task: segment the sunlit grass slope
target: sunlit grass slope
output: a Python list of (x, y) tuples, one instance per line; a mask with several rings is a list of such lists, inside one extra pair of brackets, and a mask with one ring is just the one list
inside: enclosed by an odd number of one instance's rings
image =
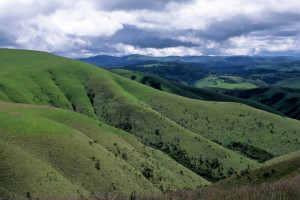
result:
[[(258, 161), (262, 162), (276, 156), (294, 151), (299, 148), (299, 121), (286, 118), (265, 112), (237, 103), (219, 103), (194, 100), (166, 93), (127, 79), (97, 67), (78, 61), (60, 57), (41, 52), (16, 50), (0, 50), (0, 99), (6, 102), (34, 104), (62, 108), (66, 110), (38, 109), (21, 110), (29, 118), (19, 115), (7, 116), (15, 112), (19, 113), (21, 109), (4, 110), (2, 119), (10, 119), (7, 123), (2, 123), (1, 128), (3, 142), (20, 149), (52, 166), (68, 180), (75, 184), (69, 187), (81, 187), (82, 192), (97, 192), (100, 184), (102, 190), (129, 192), (142, 185), (148, 192), (186, 187), (195, 187), (209, 183), (200, 176), (210, 181), (216, 181), (236, 172), (259, 166)], [(9, 125), (14, 120), (25, 125), (13, 127)], [(44, 134), (33, 134), (43, 132), (41, 127), (49, 122), (52, 126), (45, 128)], [(144, 144), (161, 151), (155, 151), (142, 145)], [(122, 131), (104, 125), (108, 124), (124, 131)], [(96, 178), (100, 170), (101, 178)], [(111, 178), (111, 182), (101, 181)], [(187, 167), (195, 173), (187, 170), (183, 166)], [(84, 115), (77, 114), (71, 111), (75, 111)], [(257, 151), (260, 157), (255, 157)], [(126, 184), (127, 179), (132, 182)], [(67, 162), (64, 155), (68, 158)]]
[[(0, 109), (1, 126), (0, 144), (1, 153), (0, 174), (1, 179), (0, 186), (6, 190), (0, 195), (26, 197), (27, 193), (32, 197), (62, 197), (98, 195), (105, 193), (129, 193), (136, 191), (149, 193), (188, 187), (193, 188), (203, 185), (209, 184), (209, 182), (177, 163), (161, 152), (143, 145), (133, 136), (125, 132), (109, 126), (83, 115), (70, 111), (41, 106), (0, 102)], [(11, 125), (13, 120), (15, 126)]]
[(296, 152), (290, 153), (283, 156), (278, 157), (266, 162), (263, 166), (256, 169), (246, 170), (240, 173), (220, 181), (214, 184), (213, 186), (218, 188), (227, 189), (235, 187), (250, 186), (265, 184), (269, 182), (273, 182), (281, 180), (289, 179), (293, 177), (299, 176), (300, 170), (300, 152), (298, 151)]
[[(99, 119), (104, 122), (118, 128), (134, 134), (145, 144), (161, 150), (166, 153), (175, 160), (202, 176), (211, 181), (217, 180), (226, 176), (229, 171), (238, 171), (255, 166), (257, 162), (246, 158), (211, 141), (195, 133), (184, 128), (173, 121), (165, 117), (159, 112), (153, 110), (149, 106), (138, 99), (139, 95), (146, 96), (146, 99), (150, 100), (147, 96), (156, 90), (113, 74), (107, 71), (79, 61), (58, 57), (47, 53), (15, 50), (2, 50), (1, 56), (6, 58), (11, 56), (15, 59), (11, 62), (1, 58), (2, 64), (2, 68), (10, 68), (10, 72), (1, 71), (0, 87), (2, 92), (2, 99), (6, 101), (53, 106), (71, 110), (87, 115), (94, 119)], [(44, 60), (39, 65), (30, 61), (28, 55), (32, 60), (45, 56)], [(134, 92), (128, 92), (124, 89), (122, 84), (133, 87)], [(176, 98), (185, 99), (176, 96)], [(119, 81), (125, 82), (120, 84)]]
[(140, 88), (144, 87), (129, 81), (126, 85), (124, 79), (118, 79), (119, 84), (130, 93), (134, 93), (139, 98), (147, 103), (153, 109), (161, 113), (163, 117), (170, 119), (179, 125), (187, 129), (216, 142), (226, 147), (233, 142), (238, 142), (245, 146), (249, 145), (255, 147), (262, 149), (277, 156), (293, 151), (298, 150), (299, 146), (299, 135), (300, 125), (299, 121), (269, 113), (241, 104), (226, 102), (212, 102), (190, 99), (154, 90), (146, 95)]
[(241, 77), (229, 76), (218, 76), (220, 77), (215, 76), (211, 76), (197, 81), (195, 84), (195, 86), (200, 88), (207, 87), (213, 87), (231, 89), (238, 89), (236, 88), (243, 89), (250, 89), (258, 87), (250, 81), (242, 78)]
[(111, 69), (112, 72), (122, 76), (136, 81), (152, 87), (159, 90), (189, 98), (210, 101), (233, 102), (242, 103), (250, 106), (256, 108), (279, 115), (283, 115), (282, 113), (277, 111), (270, 107), (255, 101), (248, 100), (240, 98), (233, 97), (231, 96), (209, 91), (209, 90), (181, 84), (170, 81), (151, 74), (134, 71), (118, 69)]

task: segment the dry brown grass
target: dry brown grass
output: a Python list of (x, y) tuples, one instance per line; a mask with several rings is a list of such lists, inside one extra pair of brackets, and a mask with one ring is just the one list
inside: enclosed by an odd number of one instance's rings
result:
[[(142, 194), (125, 195), (111, 194), (104, 194), (103, 196), (99, 196), (91, 198), (78, 198), (84, 200), (296, 200), (300, 199), (300, 175), (286, 180), (282, 180), (275, 182), (271, 183), (267, 183), (255, 186), (247, 186), (225, 190), (214, 188), (210, 186), (194, 190), (180, 190), (166, 193), (158, 195), (152, 194), (148, 195)], [(77, 199), (71, 198), (68, 200), (79, 200)], [(45, 198), (48, 199), (55, 199), (53, 198)], [(56, 200), (62, 200), (57, 198)]]
[[(142, 200), (193, 200), (197, 199), (210, 200), (251, 200), (255, 199), (260, 200), (260, 199), (265, 200), (265, 199), (272, 200), (296, 200), (300, 199), (300, 175), (289, 179), (255, 186), (247, 186), (239, 188), (235, 188), (228, 190), (224, 190), (218, 189), (211, 187), (207, 187), (195, 190), (180, 190), (173, 192), (165, 193), (161, 195), (147, 195), (149, 196), (141, 195), (137, 195), (135, 199)], [(121, 199), (131, 199), (128, 197), (121, 197)], [(116, 198), (114, 197), (110, 199), (119, 199), (118, 197)], [(100, 198), (101, 200), (104, 198)]]

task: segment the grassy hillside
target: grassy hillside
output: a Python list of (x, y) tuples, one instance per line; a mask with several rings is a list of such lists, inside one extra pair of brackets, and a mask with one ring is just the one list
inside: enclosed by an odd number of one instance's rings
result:
[[(39, 182), (32, 177), (32, 183), (22, 187), (23, 183), (29, 183), (25, 176), (26, 170), (15, 173), (14, 163), (20, 164), (22, 159), (11, 162), (12, 158), (8, 153), (13, 151), (17, 155), (26, 155), (37, 166), (41, 163), (51, 171), (57, 174), (57, 179), (66, 186), (64, 193), (76, 191), (80, 194), (115, 191), (129, 193), (140, 188), (150, 192), (156, 192), (185, 187), (194, 188), (223, 178), (233, 173), (258, 166), (258, 161), (294, 151), (299, 148), (299, 121), (294, 120), (255, 109), (241, 104), (233, 103), (211, 102), (189, 99), (157, 90), (91, 65), (41, 52), (16, 50), (0, 50), (1, 69), (0, 74), (0, 99), (8, 103), (1, 103), (1, 149), (1, 157), (8, 160), (0, 166), (9, 172), (0, 174), (6, 181), (1, 187), (0, 191), (10, 191), (22, 195), (28, 192), (32, 195)], [(51, 190), (51, 184), (42, 183), (41, 187)], [(41, 171), (38, 167), (32, 167), (31, 175), (36, 171)], [(14, 103), (36, 104), (41, 106), (18, 104)], [(54, 190), (56, 195), (60, 195), (60, 190)], [(254, 157), (255, 152), (259, 152), (259, 157)], [(13, 185), (21, 185), (14, 190)], [(47, 177), (46, 173), (38, 172), (42, 175)], [(65, 109), (58, 110), (52, 107)]]
[(225, 91), (224, 94), (255, 101), (259, 102), (268, 106), (288, 116), (296, 119), (300, 119), (300, 90), (298, 89), (287, 88), (275, 87), (267, 87), (263, 88), (259, 88), (247, 90), (233, 90)]
[(237, 88), (244, 89), (250, 89), (258, 87), (254, 84), (254, 81), (244, 79), (240, 77), (232, 76), (209, 76), (209, 77), (199, 80), (195, 83), (195, 86), (200, 88), (211, 87), (221, 88), (232, 89), (239, 89)]
[(276, 158), (269, 161), (263, 166), (256, 169), (251, 170), (247, 170), (218, 182), (212, 186), (223, 189), (227, 189), (235, 187), (250, 186), (259, 185), (264, 183), (273, 182), (299, 176), (300, 170), (300, 155), (298, 150), (297, 152)]
[(242, 103), (246, 105), (279, 115), (283, 114), (263, 104), (259, 103), (255, 101), (247, 100), (226, 95), (216, 92), (212, 92), (206, 89), (203, 89), (187, 85), (176, 83), (150, 74), (139, 72), (127, 70), (117, 69), (111, 69), (112, 72), (122, 76), (138, 82), (149, 86), (156, 89), (164, 91), (170, 93), (194, 99), (210, 101), (233, 102)]
[(298, 135), (299, 121), (264, 112), (241, 104), (216, 102), (208, 102), (178, 97), (174, 95), (166, 93), (162, 93), (156, 90), (149, 94), (139, 93), (138, 86), (133, 87), (133, 82), (127, 84), (123, 83), (124, 79), (120, 79), (120, 83), (127, 91), (136, 93), (140, 99), (144, 101), (155, 110), (156, 110), (162, 114), (162, 118), (170, 119), (179, 125), (185, 128), (225, 146), (229, 145), (232, 142), (237, 141), (266, 150), (275, 155), (281, 155), (291, 151), (287, 149), (287, 143), (290, 149), (291, 148), (296, 150), (299, 146)]
[(264, 163), (263, 164), (268, 166), (269, 165), (275, 164), (281, 162), (288, 160), (293, 160), (291, 159), (299, 158), (300, 156), (300, 152), (298, 149), (297, 151), (285, 154), (280, 156), (267, 161)]
[[(144, 87), (140, 85), (133, 87), (133, 83), (127, 84), (120, 82), (120, 84), (129, 92), (137, 94), (139, 98), (143, 100), (155, 110), (161, 113), (165, 117), (170, 119), (185, 128), (208, 138), (228, 148), (234, 148), (228, 146), (235, 142), (240, 142), (244, 149), (247, 147), (254, 149), (257, 147), (275, 155), (275, 156), (283, 154), (286, 144), (292, 145), (297, 151), (299, 131), (297, 127), (299, 122), (295, 120), (271, 114), (239, 104), (234, 103), (208, 102), (177, 97), (171, 94), (162, 93), (158, 90), (153, 91), (151, 94), (146, 95), (138, 90), (135, 90), (139, 87)], [(275, 143), (281, 145), (277, 146), (270, 145)], [(287, 130), (291, 127), (290, 131)]]
[(135, 137), (123, 131), (113, 128), (88, 117), (74, 112), (43, 106), (39, 106), (0, 102), (1, 133), (0, 138), (1, 158), (0, 169), (1, 185), (6, 191), (1, 196), (13, 194), (22, 197), (26, 197), (27, 193), (32, 197), (41, 196), (66, 197), (84, 195), (102, 195), (106, 192), (111, 193), (120, 192), (129, 194), (133, 191), (145, 192), (156, 192), (187, 187), (193, 188), (209, 184), (209, 182), (177, 163), (161, 152), (145, 146), (138, 142)]
[(194, 85), (197, 80), (202, 79), (208, 76), (210, 73), (209, 71), (201, 69), (201, 68), (185, 64), (170, 62), (149, 62), (151, 63), (144, 64), (140, 64), (129, 66), (113, 67), (111, 68), (116, 68), (135, 71), (139, 71), (140, 72), (153, 74), (171, 81), (190, 85)]
[(281, 87), (292, 88), (300, 89), (300, 78), (290, 78), (292, 79), (288, 79), (276, 82), (274, 85), (275, 86)]

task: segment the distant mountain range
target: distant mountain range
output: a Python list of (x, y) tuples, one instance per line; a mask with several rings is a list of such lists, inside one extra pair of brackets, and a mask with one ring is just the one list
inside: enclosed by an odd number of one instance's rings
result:
[(205, 68), (208, 67), (220, 67), (225, 68), (223, 67), (241, 66), (245, 65), (249, 66), (258, 65), (275, 65), (297, 61), (300, 61), (300, 57), (294, 57), (282, 56), (272, 57), (266, 56), (262, 57), (240, 56), (182, 56), (184, 57), (177, 56), (157, 57), (141, 55), (137, 54), (132, 54), (134, 55), (130, 55), (119, 57), (110, 56), (106, 55), (102, 55), (86, 58), (78, 59), (80, 60), (97, 66), (104, 67), (121, 66), (125, 66), (141, 64), (150, 64), (158, 62), (174, 62), (190, 64), (191, 65)]
[(104, 68), (123, 69), (153, 74), (172, 81), (199, 87), (215, 87), (231, 89), (249, 89), (259, 87), (263, 87), (275, 85), (281, 87), (286, 87), (299, 88), (300, 84), (299, 80), (300, 74), (300, 58), (294, 57), (286, 57), (282, 56), (278, 57), (260, 57), (238, 56), (227, 57), (215, 56), (189, 56), (181, 57), (177, 56), (161, 57), (155, 57), (139, 55), (131, 55), (119, 57), (101, 55), (94, 57), (87, 58), (79, 60)]

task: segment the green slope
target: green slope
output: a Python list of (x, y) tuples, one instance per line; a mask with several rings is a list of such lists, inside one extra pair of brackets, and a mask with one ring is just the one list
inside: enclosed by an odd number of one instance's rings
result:
[(247, 90), (231, 90), (223, 92), (225, 93), (225, 94), (254, 101), (259, 102), (276, 110), (284, 114), (285, 115), (299, 120), (300, 118), (300, 90), (298, 89), (288, 88), (276, 87), (271, 87), (259, 88)]
[(285, 80), (279, 81), (272, 85), (279, 87), (283, 87), (292, 88), (300, 89), (300, 78), (289, 78), (291, 79), (287, 79)]
[[(216, 102), (208, 102), (178, 97), (171, 94), (162, 93), (157, 90), (154, 91), (150, 94), (139, 93), (136, 86), (134, 87), (128, 84), (119, 83), (130, 92), (138, 95), (141, 100), (143, 98), (153, 109), (158, 111), (165, 116), (183, 127), (217, 142), (226, 147), (232, 142), (238, 142), (265, 150), (275, 155), (275, 156), (290, 152), (287, 148), (286, 144), (296, 150), (299, 145), (299, 121), (264, 112), (241, 104)], [(277, 145), (272, 145), (272, 143)]]
[[(185, 187), (194, 188), (202, 185), (209, 184), (209, 182), (177, 163), (159, 151), (146, 147), (136, 140), (136, 138), (123, 131), (108, 126), (98, 121), (71, 111), (56, 109), (49, 107), (0, 102), (1, 131), (0, 142), (1, 151), (0, 175), (1, 179), (0, 186), (7, 190), (2, 196), (11, 194), (23, 197), (29, 192), (32, 197), (67, 197), (83, 195), (98, 195), (104, 192), (111, 193), (120, 192), (129, 194), (133, 191), (159, 192), (159, 190), (172, 190)], [(13, 117), (16, 125), (21, 124), (24, 129), (13, 129), (9, 126), (2, 125), (11, 123)], [(32, 129), (32, 127), (41, 126), (41, 121), (44, 129)], [(24, 123), (23, 118), (29, 119), (28, 123)]]
[(234, 76), (210, 76), (195, 82), (195, 86), (201, 88), (211, 87), (216, 88), (236, 89), (250, 89), (258, 87), (254, 84), (254, 81), (245, 79), (240, 77)]
[[(13, 70), (16, 61), (23, 67), (15, 66), (15, 73), (3, 77), (0, 84), (5, 98), (13, 102), (23, 102), (27, 103), (48, 105), (73, 110), (104, 122), (118, 128), (134, 134), (145, 144), (160, 149), (179, 162), (199, 174), (212, 181), (225, 177), (231, 165), (234, 165), (234, 170), (239, 171), (249, 167), (255, 166), (256, 162), (239, 155), (193, 132), (182, 127), (171, 120), (164, 117), (158, 112), (152, 109), (146, 104), (142, 102), (138, 99), (142, 93), (144, 96), (157, 91), (153, 89), (113, 74), (105, 70), (77, 61), (46, 54), (50, 61), (57, 60), (51, 64), (43, 64), (49, 63), (47, 58), (39, 65), (32, 67), (31, 62), (26, 63), (23, 58), (30, 55), (34, 61), (34, 56), (38, 57), (46, 53), (34, 52), (21, 51), (9, 50), (4, 50), (1, 55), (8, 57), (17, 52), (19, 56), (15, 58), (13, 63), (3, 61), (3, 66), (8, 66)], [(127, 92), (123, 85), (131, 86), (134, 92)], [(119, 83), (119, 81), (124, 81), (124, 83)], [(228, 157), (223, 155), (228, 153)]]
[(233, 97), (228, 95), (224, 95), (216, 92), (212, 92), (208, 90), (187, 85), (175, 83), (159, 77), (149, 74), (140, 72), (118, 69), (113, 69), (112, 72), (122, 76), (136, 81), (152, 87), (156, 89), (162, 90), (166, 92), (190, 98), (195, 99), (210, 101), (233, 102), (242, 103), (246, 105), (279, 115), (283, 115), (282, 113), (275, 110), (263, 104), (251, 100), (247, 100), (240, 98)]
[[(79, 61), (64, 58), (41, 52), (14, 50), (1, 50), (0, 55), (1, 66), (0, 77), (0, 98), (7, 102), (34, 104), (59, 107), (70, 111), (60, 110), (64, 115), (55, 114), (58, 110), (47, 109), (43, 112), (38, 109), (30, 109), (28, 117), (37, 121), (37, 116), (54, 120), (52, 128), (59, 121), (62, 129), (61, 135), (51, 134), (50, 127), (46, 134), (29, 134), (34, 126), (25, 123), (27, 132), (21, 129), (16, 134), (11, 126), (4, 126), (7, 130), (2, 133), (4, 142), (18, 147), (59, 169), (58, 171), (90, 193), (95, 191), (99, 186), (99, 181), (112, 176), (111, 182), (103, 181), (105, 190), (113, 191), (114, 189), (126, 193), (137, 189), (134, 185), (142, 185), (147, 180), (145, 187), (148, 192), (186, 187), (195, 187), (208, 183), (198, 175), (212, 181), (218, 180), (233, 172), (238, 172), (258, 165), (257, 161), (247, 158), (248, 155), (237, 150), (227, 148), (231, 141), (240, 142), (260, 149), (276, 156), (297, 150), (299, 146), (299, 121), (294, 120), (257, 110), (241, 104), (233, 103), (208, 102), (190, 99), (166, 93), (124, 78), (102, 69)], [(121, 131), (110, 127), (104, 130), (105, 123), (131, 133), (121, 138), (120, 134), (110, 134)], [(123, 151), (125, 147), (129, 149), (135, 148), (140, 153), (131, 160), (132, 151), (127, 153)], [(101, 178), (97, 179), (94, 173), (100, 172), (95, 167), (98, 158), (100, 165)], [(142, 143), (160, 150), (155, 151), (142, 145), (135, 138), (136, 136)], [(66, 153), (69, 157), (72, 167), (63, 158)], [(72, 111), (86, 115), (86, 120), (75, 116), (80, 116)], [(167, 170), (153, 172), (160, 165)], [(133, 184), (136, 176), (140, 177), (139, 184)], [(154, 161), (148, 165), (143, 164), (145, 159)], [(27, 120), (16, 114), (22, 124)], [(131, 169), (131, 173), (125, 173), (123, 168), (124, 164), (126, 169)], [(132, 184), (128, 184), (122, 177), (128, 177)], [(67, 152), (69, 148), (75, 150), (70, 156)], [(7, 112), (20, 112), (20, 109), (12, 109)], [(128, 146), (118, 146), (128, 141)], [(49, 148), (55, 157), (49, 156)], [(182, 164), (196, 173), (186, 170)], [(106, 163), (112, 156), (114, 161)], [(1, 114), (8, 116), (5, 110)], [(151, 152), (157, 152), (156, 158)], [(167, 158), (161, 151), (169, 155)], [(167, 176), (160, 178), (160, 174)], [(116, 152), (120, 156), (114, 156)], [(78, 175), (74, 177), (77, 173), (85, 175)], [(71, 129), (75, 131), (70, 134)], [(141, 159), (137, 159), (140, 154)], [(101, 126), (99, 131), (99, 122)]]
[(147, 64), (139, 64), (130, 66), (112, 67), (110, 68), (115, 69), (122, 69), (142, 72), (145, 73), (149, 73), (166, 79), (172, 81), (185, 84), (194, 85), (196, 81), (197, 81), (206, 77), (210, 74), (210, 72), (201, 68), (190, 65), (180, 63), (172, 62), (151, 62)]
[(247, 170), (215, 183), (212, 187), (222, 188), (223, 189), (227, 189), (235, 187), (250, 186), (265, 184), (271, 182), (280, 181), (294, 177), (299, 176), (300, 170), (300, 152), (298, 151), (296, 152), (290, 153), (271, 160), (265, 163), (264, 166), (251, 170)]

